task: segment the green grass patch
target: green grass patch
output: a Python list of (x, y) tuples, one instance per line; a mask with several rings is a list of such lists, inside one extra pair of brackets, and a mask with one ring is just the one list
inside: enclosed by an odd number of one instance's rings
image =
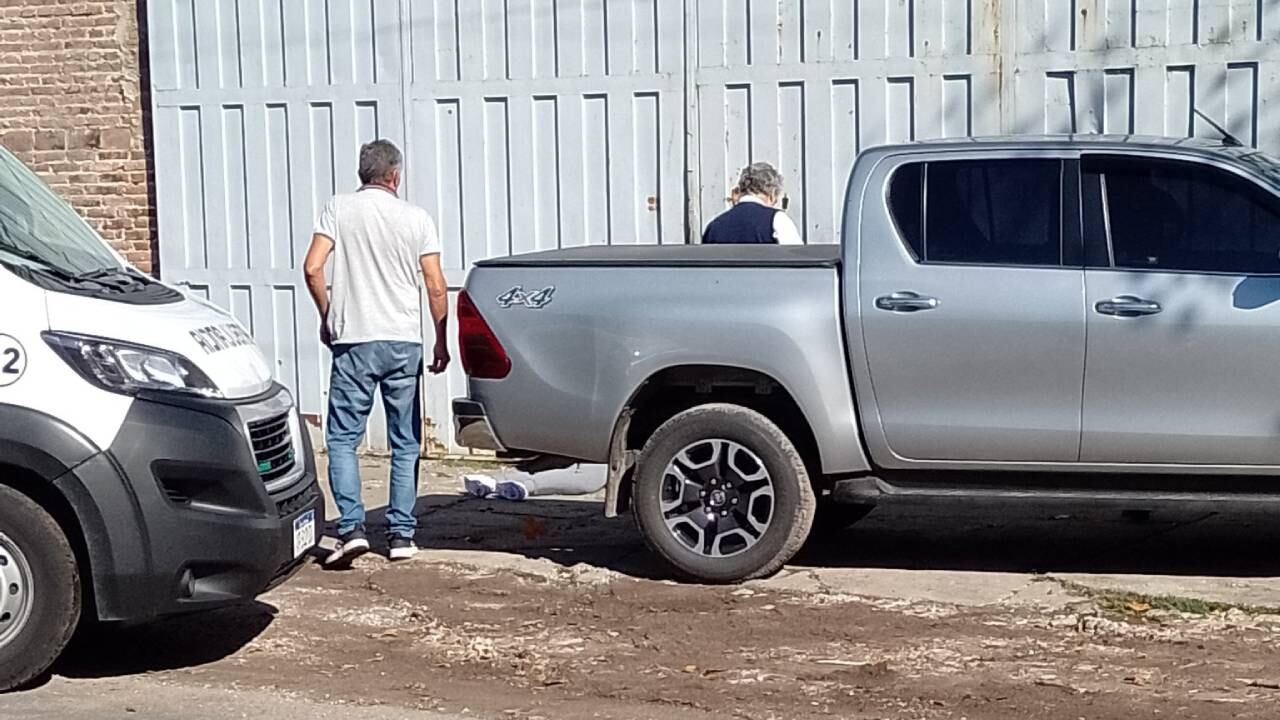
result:
[(1127, 591), (1094, 588), (1077, 583), (1053, 579), (1070, 593), (1089, 599), (1102, 611), (1124, 616), (1141, 618), (1153, 611), (1175, 612), (1196, 615), (1208, 615), (1235, 610), (1256, 614), (1280, 614), (1280, 608), (1253, 606), (1244, 604), (1226, 603), (1176, 595), (1151, 595)]

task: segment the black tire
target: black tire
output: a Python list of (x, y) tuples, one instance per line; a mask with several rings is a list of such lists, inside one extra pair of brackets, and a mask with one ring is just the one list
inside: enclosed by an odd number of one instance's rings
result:
[[(81, 611), (81, 589), (78, 565), (72, 548), (57, 522), (41, 507), (28, 497), (7, 486), (0, 486), (0, 557), (5, 569), (26, 566), (30, 586), (14, 592), (9, 581), (0, 590), (13, 598), (27, 596), (29, 600), (22, 625), (10, 625), (8, 638), (4, 624), (0, 625), (0, 693), (20, 688), (46, 673), (64, 649), (75, 631)], [(12, 611), (8, 622), (19, 622)], [(10, 608), (21, 607), (17, 601), (11, 601)], [(14, 548), (21, 554), (21, 560), (11, 552)]]
[(815, 520), (810, 534), (815, 537), (828, 537), (839, 534), (864, 518), (874, 509), (874, 505), (838, 503), (827, 498), (818, 500)]
[[(813, 523), (816, 501), (804, 460), (788, 437), (765, 416), (744, 407), (725, 404), (710, 404), (693, 408), (674, 417), (657, 429), (642, 450), (635, 474), (632, 507), (638, 528), (651, 549), (682, 577), (699, 582), (728, 583), (769, 576), (777, 572), (804, 544)], [(663, 488), (667, 467), (682, 451), (700, 442), (722, 440), (735, 443), (758, 457), (772, 485), (773, 497), (768, 525), (751, 546), (723, 557), (712, 557), (692, 550), (668, 528), (662, 508)]]

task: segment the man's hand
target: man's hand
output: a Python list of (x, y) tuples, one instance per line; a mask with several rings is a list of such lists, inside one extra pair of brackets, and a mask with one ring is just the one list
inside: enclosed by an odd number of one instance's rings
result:
[(451, 359), (446, 340), (442, 338), (435, 343), (433, 354), (433, 361), (429, 368), (431, 373), (437, 375), (442, 374), (449, 366)]
[(421, 268), (427, 292), (429, 308), (435, 328), (435, 343), (432, 362), (429, 369), (432, 374), (441, 374), (446, 370), (450, 362), (450, 356), (447, 343), (448, 331), (448, 310), (447, 283), (441, 267), (439, 254), (431, 254), (420, 257)]
[(320, 327), (320, 341), (323, 346), (327, 348), (332, 348), (332, 335), (331, 330), (326, 319), (322, 319)]

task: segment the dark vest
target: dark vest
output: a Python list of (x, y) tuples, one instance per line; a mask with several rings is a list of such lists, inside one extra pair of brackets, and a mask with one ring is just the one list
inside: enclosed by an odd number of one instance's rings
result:
[(703, 236), (702, 244), (777, 244), (773, 232), (773, 220), (779, 210), (755, 202), (743, 201), (714, 219), (707, 227)]

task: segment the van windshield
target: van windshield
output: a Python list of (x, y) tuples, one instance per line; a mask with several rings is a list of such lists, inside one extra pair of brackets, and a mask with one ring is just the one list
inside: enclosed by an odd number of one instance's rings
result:
[(45, 290), (104, 299), (133, 304), (160, 304), (181, 301), (181, 294), (123, 264), (94, 231), (77, 214), (30, 170), (5, 149), (0, 146), (0, 266)]
[(70, 275), (81, 275), (122, 269), (119, 261), (92, 229), (83, 222), (78, 215), (31, 171), (6, 150), (0, 147), (0, 263), (53, 270)]

